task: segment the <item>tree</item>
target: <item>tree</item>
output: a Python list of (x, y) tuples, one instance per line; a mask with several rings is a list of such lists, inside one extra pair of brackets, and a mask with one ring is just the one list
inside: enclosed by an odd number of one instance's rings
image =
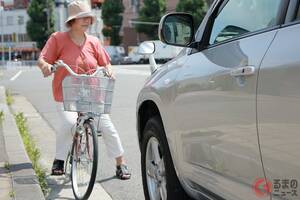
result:
[(54, 1), (50, 0), (31, 0), (29, 7), (27, 11), (28, 14), (30, 18), (28, 22), (27, 23), (27, 32), (29, 36), (32, 40), (37, 42), (37, 47), (41, 49), (45, 44), (48, 38), (54, 31), (54, 19), (53, 15)]
[(124, 6), (123, 5), (122, 0), (105, 0), (105, 1), (102, 5), (102, 16), (105, 26), (102, 31), (105, 37), (110, 37), (111, 39), (111, 44), (114, 45), (119, 45), (121, 41), (120, 35), (119, 34), (123, 19), (122, 14), (124, 10)]
[(150, 39), (157, 39), (158, 37), (158, 24), (156, 25), (150, 24), (146, 24), (147, 22), (158, 23), (160, 22), (161, 17), (165, 14), (166, 10), (166, 4), (165, 0), (144, 0), (144, 5), (139, 12), (139, 16), (138, 21), (141, 22), (146, 22), (145, 24), (141, 23), (142, 24), (137, 24), (136, 27), (137, 32), (141, 33), (145, 33)]
[(193, 15), (194, 20), (194, 24), (196, 28), (198, 27), (203, 19), (208, 8), (207, 5), (206, 1), (202, 0), (180, 0), (178, 4), (177, 3), (176, 11), (181, 12), (186, 12), (192, 15)]

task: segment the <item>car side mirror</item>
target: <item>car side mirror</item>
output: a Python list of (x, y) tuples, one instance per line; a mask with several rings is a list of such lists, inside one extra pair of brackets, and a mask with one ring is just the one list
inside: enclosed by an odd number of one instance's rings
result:
[(153, 42), (149, 41), (146, 41), (144, 42), (139, 45), (137, 53), (143, 55), (150, 55), (154, 53), (155, 51), (155, 46)]
[(154, 42), (148, 41), (146, 41), (144, 42), (139, 45), (137, 53), (143, 55), (149, 55), (150, 70), (152, 74), (153, 73), (155, 72), (158, 67), (155, 60), (154, 55), (155, 50), (155, 46)]
[(194, 24), (192, 15), (185, 13), (171, 13), (162, 17), (159, 26), (159, 37), (161, 41), (167, 44), (178, 46), (188, 47), (194, 40)]

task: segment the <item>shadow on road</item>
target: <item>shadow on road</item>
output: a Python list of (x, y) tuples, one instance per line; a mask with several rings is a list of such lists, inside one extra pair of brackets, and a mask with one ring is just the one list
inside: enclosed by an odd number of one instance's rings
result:
[(117, 178), (116, 176), (112, 176), (112, 177), (105, 178), (100, 180), (97, 180), (97, 183), (101, 183), (100, 184), (114, 179), (118, 179)]

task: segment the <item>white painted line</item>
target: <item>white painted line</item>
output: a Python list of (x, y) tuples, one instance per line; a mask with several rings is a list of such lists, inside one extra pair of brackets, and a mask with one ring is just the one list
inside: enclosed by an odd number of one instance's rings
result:
[(16, 79), (21, 75), (22, 71), (21, 69), (20, 71), (11, 78), (10, 81), (14, 81)]

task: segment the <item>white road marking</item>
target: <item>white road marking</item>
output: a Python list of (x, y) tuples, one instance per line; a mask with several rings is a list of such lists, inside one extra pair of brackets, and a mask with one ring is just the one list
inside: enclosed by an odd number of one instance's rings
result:
[(21, 75), (23, 71), (21, 70), (11, 78), (10, 81), (14, 81), (15, 80)]

